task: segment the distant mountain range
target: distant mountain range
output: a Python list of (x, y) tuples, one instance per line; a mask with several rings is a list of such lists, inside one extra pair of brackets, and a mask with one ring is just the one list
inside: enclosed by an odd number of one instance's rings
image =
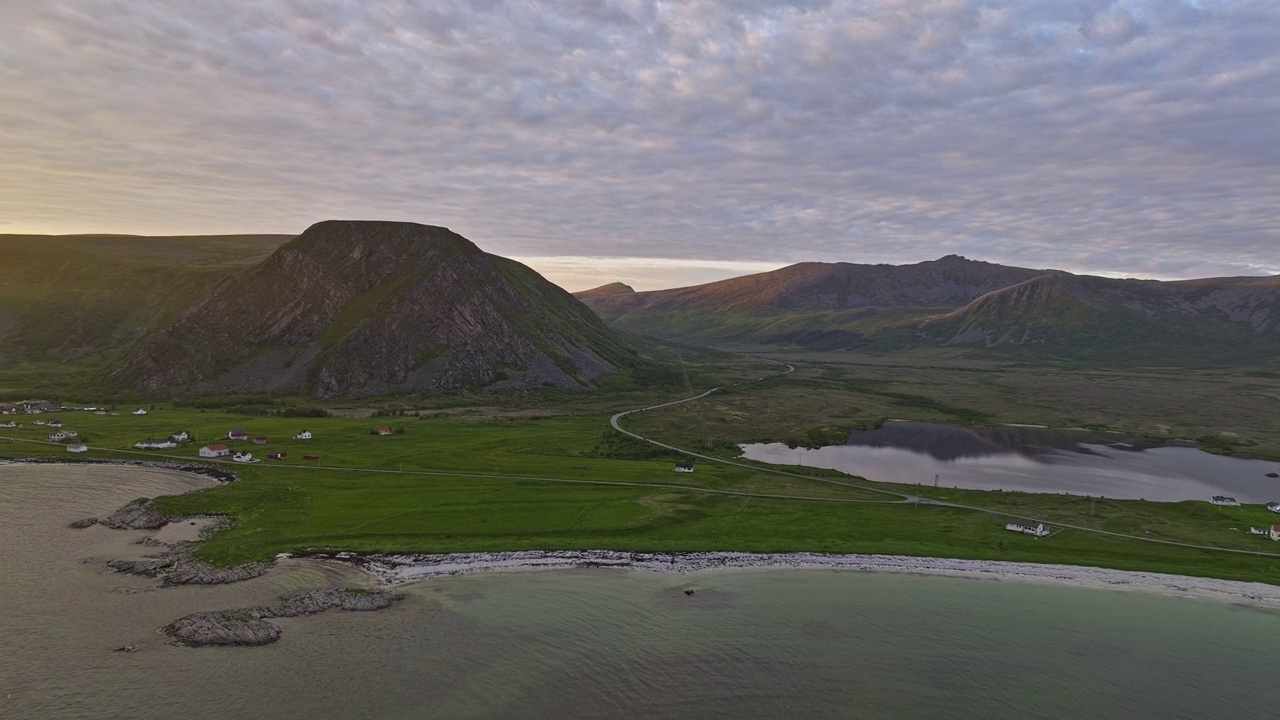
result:
[(1169, 282), (1074, 275), (1068, 272), (1003, 266), (950, 255), (934, 261), (899, 266), (840, 263), (802, 263), (773, 271), (690, 287), (639, 293), (618, 282), (576, 294), (614, 327), (681, 340), (717, 344), (786, 346), (815, 350), (895, 350), (913, 347), (958, 347), (1042, 358), (1166, 364), (1256, 363), (1280, 356), (1280, 277), (1238, 277)]
[(520, 263), (487, 253), (448, 229), (409, 223), (332, 221), (319, 223), (283, 245), (254, 268), (228, 277), (168, 324), (144, 335), (109, 372), (106, 385), (119, 390), (153, 394), (163, 391), (190, 393), (246, 392), (307, 393), (322, 397), (383, 395), (451, 390), (467, 387), (511, 389), (547, 386), (566, 388), (590, 387), (595, 379), (636, 363), (637, 351), (572, 296)]

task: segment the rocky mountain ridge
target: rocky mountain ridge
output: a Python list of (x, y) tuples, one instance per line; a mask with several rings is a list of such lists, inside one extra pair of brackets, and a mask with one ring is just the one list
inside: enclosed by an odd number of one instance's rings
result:
[(282, 392), (311, 394), (320, 397), (363, 396), (442, 391), (477, 386), (499, 389), (550, 386), (579, 389), (635, 360), (636, 352), (581, 303), (522, 264), (486, 253), (449, 229), (410, 223), (327, 221), (314, 225), (247, 272), (228, 277), (172, 323), (142, 338), (108, 374), (108, 384), (119, 390), (146, 393)]
[(801, 263), (774, 271), (691, 287), (632, 293), (589, 291), (578, 296), (615, 327), (688, 341), (789, 346), (815, 350), (892, 350), (916, 347), (1026, 348), (1057, 358), (1158, 362), (1172, 360), (1259, 361), (1280, 355), (1280, 277), (1213, 278), (1171, 282), (1076, 275), (1062, 271), (1010, 267), (949, 256), (938, 260), (902, 266), (837, 263)]

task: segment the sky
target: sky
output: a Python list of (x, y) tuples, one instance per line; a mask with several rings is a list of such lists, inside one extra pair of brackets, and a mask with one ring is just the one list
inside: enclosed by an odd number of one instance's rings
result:
[(1176, 278), (1280, 273), (1280, 4), (1272, 0), (742, 0), (687, 1), (319, 0), (1, 0), (0, 31), (0, 233), (296, 233), (325, 218), (403, 220), (450, 227), (490, 252), (518, 258), (572, 291), (620, 279), (640, 289), (685, 285), (808, 261), (912, 263), (952, 254), (1015, 265), (1127, 277)]

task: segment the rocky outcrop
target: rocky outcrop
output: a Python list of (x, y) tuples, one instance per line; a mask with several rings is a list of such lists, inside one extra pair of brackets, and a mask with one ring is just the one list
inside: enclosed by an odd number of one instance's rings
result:
[(238, 582), (263, 575), (272, 567), (273, 563), (250, 563), (224, 568), (211, 565), (192, 558), (190, 546), (180, 545), (162, 554), (134, 560), (110, 560), (105, 563), (106, 567), (117, 572), (161, 579), (165, 586), (190, 585), (214, 585)]
[(172, 324), (148, 336), (110, 375), (110, 382), (123, 391), (153, 393), (166, 389), (195, 392), (306, 392), (320, 397), (384, 395), (488, 386), (518, 388), (548, 385), (566, 388), (590, 387), (594, 379), (636, 362), (636, 352), (583, 304), (524, 265), (486, 253), (450, 230), (405, 222), (321, 222), (280, 248), (257, 267), (220, 285)]
[(74, 529), (82, 529), (99, 523), (98, 518), (90, 517), (74, 521), (68, 525), (69, 528)]
[(241, 609), (198, 613), (186, 616), (160, 628), (161, 632), (173, 638), (180, 644), (191, 646), (231, 645), (248, 646), (264, 645), (277, 641), (282, 633), (281, 629), (269, 621), (270, 618), (293, 617), (315, 614), (329, 610), (350, 611), (370, 611), (382, 609), (403, 598), (400, 594), (380, 590), (348, 589), (326, 589), (301, 592), (281, 597), (278, 603)]
[(101, 521), (104, 526), (116, 529), (138, 529), (153, 530), (161, 528), (170, 521), (169, 517), (159, 512), (156, 508), (153, 500), (146, 498), (139, 498), (120, 509), (107, 518)]

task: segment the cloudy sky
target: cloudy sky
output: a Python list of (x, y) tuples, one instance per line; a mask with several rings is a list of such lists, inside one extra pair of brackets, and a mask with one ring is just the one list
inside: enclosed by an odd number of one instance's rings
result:
[(326, 218), (410, 220), (449, 226), (492, 252), (519, 257), (572, 290), (620, 278), (646, 289), (764, 270), (802, 260), (911, 263), (951, 253), (1006, 263), (1126, 276), (1174, 277), (1280, 273), (1280, 3), (1270, 0), (728, 0), (673, 2), (622, 0), (393, 2), (381, 0), (1, 0), (0, 32), (0, 232), (291, 233)]

